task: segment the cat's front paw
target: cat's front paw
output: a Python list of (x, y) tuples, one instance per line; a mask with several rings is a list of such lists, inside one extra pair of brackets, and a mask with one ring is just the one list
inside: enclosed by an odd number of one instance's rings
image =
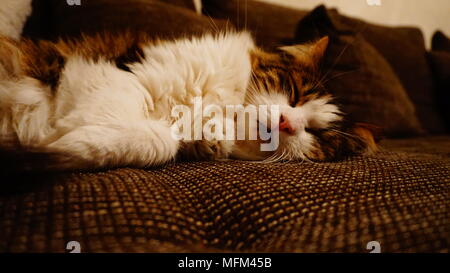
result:
[(218, 140), (198, 140), (196, 141), (191, 141), (183, 142), (180, 149), (178, 157), (182, 159), (189, 160), (223, 160), (228, 159), (232, 151), (234, 145), (234, 141)]

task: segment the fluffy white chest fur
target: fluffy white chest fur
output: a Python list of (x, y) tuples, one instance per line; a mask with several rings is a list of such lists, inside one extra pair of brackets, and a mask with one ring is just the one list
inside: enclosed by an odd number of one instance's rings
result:
[(16, 135), (21, 145), (25, 146), (42, 147), (54, 151), (63, 151), (82, 159), (83, 164), (79, 167), (80, 162), (74, 161), (63, 168), (76, 168), (130, 165), (141, 167), (164, 163), (175, 158), (180, 144), (171, 137), (170, 125), (174, 122), (170, 115), (172, 107), (180, 104), (192, 107), (194, 97), (202, 97), (204, 104), (231, 105), (243, 103), (251, 71), (249, 51), (254, 47), (252, 39), (248, 33), (239, 33), (217, 36), (205, 36), (201, 38), (158, 43), (144, 47), (145, 58), (142, 62), (129, 65), (131, 72), (119, 69), (114, 63), (103, 60), (94, 61), (75, 55), (69, 57), (62, 71), (57, 89), (53, 92), (50, 88), (31, 78), (2, 78), (0, 84), (1, 135)]

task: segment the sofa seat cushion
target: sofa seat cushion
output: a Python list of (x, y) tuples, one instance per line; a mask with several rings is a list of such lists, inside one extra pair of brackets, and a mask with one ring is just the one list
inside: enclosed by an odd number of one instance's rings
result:
[[(368, 241), (380, 241), (383, 252), (437, 252), (448, 251), (448, 192), (450, 180), (450, 136), (432, 139), (394, 140), (385, 142), (381, 152), (370, 156), (361, 156), (334, 163), (318, 163), (302, 162), (267, 164), (234, 161), (224, 162), (187, 162), (146, 170), (125, 168), (95, 173), (76, 173), (28, 178), (28, 183), (18, 183), (14, 178), (2, 179), (0, 205), (0, 252), (64, 252), (67, 241), (79, 241), (83, 252), (198, 252), (216, 251), (301, 252), (365, 252)], [(430, 143), (440, 147), (441, 153), (436, 154)], [(416, 150), (407, 150), (414, 145)]]

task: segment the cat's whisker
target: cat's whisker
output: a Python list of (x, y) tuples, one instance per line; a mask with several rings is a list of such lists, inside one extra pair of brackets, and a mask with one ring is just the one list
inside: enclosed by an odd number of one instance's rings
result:
[(287, 153), (286, 149), (282, 149), (281, 152), (277, 151), (272, 155), (269, 157), (261, 161), (261, 162), (266, 163), (274, 163), (279, 162), (285, 159)]
[(345, 138), (349, 139), (350, 140), (358, 140), (360, 141), (356, 143), (361, 147), (364, 147), (364, 144), (365, 142), (363, 138), (359, 136), (353, 134), (347, 133), (336, 129), (332, 129), (330, 130), (340, 135)]
[(216, 24), (211, 16), (206, 12), (204, 12), (203, 15), (206, 16), (209, 20), (209, 22), (211, 26), (215, 32), (216, 33), (220, 33), (220, 29), (217, 24)]
[(303, 164), (305, 161), (305, 157), (302, 157), (300, 162), (299, 163), (299, 164)]
[(362, 70), (359, 67), (358, 69), (350, 70), (351, 71), (346, 71), (339, 73), (333, 75), (327, 79), (324, 79), (322, 83), (320, 84), (322, 85), (333, 79), (335, 79), (346, 75), (349, 74)]
[(248, 13), (248, 2), (249, 1), (245, 0), (245, 13), (244, 17), (245, 15), (244, 21), (245, 19), (244, 25), (244, 29), (247, 29), (247, 25)]
[(274, 154), (263, 160), (260, 162), (267, 163), (272, 163), (276, 158), (278, 156), (277, 153), (274, 153)]
[(333, 75), (328, 78), (326, 78), (322, 77), (319, 81), (317, 81), (313, 88), (314, 89), (319, 87), (323, 87), (324, 85), (325, 84), (331, 80), (344, 76), (348, 74), (350, 74), (358, 71), (361, 70), (360, 68), (349, 71), (346, 71), (339, 73)]
[(346, 137), (357, 138), (362, 139), (358, 136), (353, 134), (348, 133), (335, 129), (331, 129), (331, 131), (332, 131)]

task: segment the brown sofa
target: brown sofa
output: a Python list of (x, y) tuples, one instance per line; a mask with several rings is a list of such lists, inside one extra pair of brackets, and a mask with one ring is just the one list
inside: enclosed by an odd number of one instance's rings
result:
[[(369, 241), (380, 241), (382, 252), (449, 252), (449, 230), (450, 136), (437, 111), (427, 115), (423, 113), (434, 110), (428, 105), (417, 106), (413, 100), (409, 102), (422, 111), (419, 118), (413, 113), (405, 117), (405, 130), (392, 129), (386, 133), (392, 138), (382, 140), (380, 152), (369, 156), (357, 156), (338, 162), (322, 163), (296, 162), (267, 164), (237, 161), (219, 162), (183, 162), (146, 170), (126, 168), (97, 172), (9, 176), (1, 178), (0, 189), (0, 252), (66, 252), (66, 242), (79, 241), (83, 252), (360, 252), (368, 252), (365, 247)], [(320, 10), (310, 13), (248, 1), (250, 13), (244, 19), (244, 7), (239, 6), (237, 1), (204, 1), (204, 13), (213, 18), (196, 15), (184, 1), (128, 0), (127, 15), (146, 6), (150, 15), (162, 9), (174, 19), (167, 22), (166, 27), (173, 30), (181, 24), (185, 27), (181, 32), (195, 32), (201, 28), (226, 28), (233, 25), (239, 28), (244, 21), (247, 28), (254, 32), (260, 45), (266, 48), (296, 42), (296, 33), (307, 33), (302, 27), (318, 16), (329, 16), (333, 31), (325, 25), (326, 34), (333, 35), (337, 45), (346, 31), (344, 21), (336, 21), (334, 11)], [(96, 32), (105, 29), (134, 28), (152, 33), (155, 29), (136, 18), (137, 23), (128, 17), (112, 22), (108, 15), (124, 1), (110, 0), (108, 8), (100, 9), (87, 5), (77, 10), (43, 1), (34, 1), (34, 11), (23, 34), (27, 37), (52, 39), (59, 36), (76, 36), (81, 31)], [(389, 69), (392, 77), (398, 77), (395, 92), (406, 92), (404, 100), (412, 100), (410, 84), (407, 70), (400, 73), (401, 64)], [(422, 65), (417, 73), (428, 82), (432, 82), (431, 69)], [(420, 64), (427, 54), (423, 46), (422, 53), (414, 53), (415, 62)], [(388, 59), (395, 56), (376, 51), (370, 57)], [(434, 101), (434, 89), (422, 90), (430, 103)], [(403, 35), (413, 34), (413, 39), (417, 39), (417, 31), (391, 29)], [(72, 18), (77, 18), (79, 25), (65, 29)], [(161, 32), (178, 35), (159, 26), (157, 36)], [(427, 127), (424, 120), (431, 116), (433, 127)], [(105, 0), (89, 1), (100, 6)], [(343, 106), (352, 107), (352, 99)], [(362, 120), (373, 117), (356, 116)], [(362, 37), (367, 44), (374, 43)], [(340, 86), (347, 84), (341, 79)]]

